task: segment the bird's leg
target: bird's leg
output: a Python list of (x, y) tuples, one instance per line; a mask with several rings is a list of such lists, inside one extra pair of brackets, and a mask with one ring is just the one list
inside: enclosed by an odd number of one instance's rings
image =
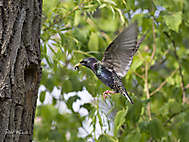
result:
[(107, 90), (103, 93), (103, 95), (104, 101), (108, 95), (109, 97), (110, 95), (111, 94), (115, 94), (117, 92), (113, 91)]

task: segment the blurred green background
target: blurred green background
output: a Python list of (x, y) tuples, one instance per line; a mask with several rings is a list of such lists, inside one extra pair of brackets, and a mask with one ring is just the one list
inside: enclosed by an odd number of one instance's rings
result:
[[(189, 142), (189, 136), (189, 79), (189, 0), (86, 0), (43, 0), (43, 7), (41, 41), (41, 55), (43, 71), (35, 120), (34, 135), (34, 141), (39, 142), (83, 142), (87, 141), (104, 142)], [(73, 69), (74, 65), (86, 57), (92, 56), (101, 60), (105, 49), (122, 29), (135, 20), (138, 20), (139, 30), (139, 38), (146, 33), (146, 37), (135, 56), (130, 69), (123, 81), (125, 86), (135, 103), (134, 105), (129, 104), (127, 100), (120, 95), (115, 95), (105, 101), (102, 100), (102, 93), (108, 88), (100, 82), (90, 70), (86, 68), (81, 68), (79, 72)]]

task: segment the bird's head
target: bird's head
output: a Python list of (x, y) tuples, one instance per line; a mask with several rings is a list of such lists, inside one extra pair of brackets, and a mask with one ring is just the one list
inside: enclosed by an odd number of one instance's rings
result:
[(93, 65), (97, 62), (97, 59), (93, 58), (89, 57), (91, 58), (86, 58), (84, 59), (79, 63), (75, 66), (75, 69), (79, 69), (79, 66), (82, 65), (87, 67), (93, 69)]

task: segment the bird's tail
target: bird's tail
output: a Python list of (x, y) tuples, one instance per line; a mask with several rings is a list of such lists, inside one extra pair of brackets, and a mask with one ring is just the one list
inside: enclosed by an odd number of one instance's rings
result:
[(125, 89), (123, 89), (122, 91), (121, 89), (121, 94), (123, 94), (131, 104), (134, 104), (132, 100)]

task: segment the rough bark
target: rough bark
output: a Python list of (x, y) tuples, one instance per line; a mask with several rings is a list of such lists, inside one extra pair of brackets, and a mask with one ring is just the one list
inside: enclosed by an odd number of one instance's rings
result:
[(36, 105), (39, 83), (41, 77), (40, 58), (40, 34), (41, 16), (42, 0), (0, 0), (0, 142), (25, 142), (32, 141), (33, 127)]

